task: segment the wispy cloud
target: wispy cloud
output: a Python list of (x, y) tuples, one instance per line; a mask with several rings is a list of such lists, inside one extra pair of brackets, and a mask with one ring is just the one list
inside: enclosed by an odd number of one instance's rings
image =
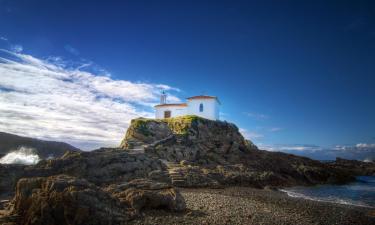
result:
[(298, 144), (287, 145), (277, 144), (273, 145), (261, 144), (258, 146), (261, 150), (262, 149), (270, 151), (286, 151), (290, 150), (301, 151), (307, 151), (305, 150), (313, 151), (322, 150), (322, 148), (321, 147), (316, 145)]
[(360, 143), (355, 145), (357, 146), (355, 147), (360, 148), (375, 148), (375, 144), (371, 143), (372, 144), (366, 143)]
[[(7, 132), (39, 138), (67, 141), (80, 147), (91, 148), (102, 146), (117, 146), (124, 134), (132, 118), (139, 117), (153, 117), (152, 105), (157, 103), (161, 87), (168, 91), (177, 89), (164, 84), (155, 84), (112, 79), (108, 74), (98, 74), (71, 67), (60, 60), (44, 60), (25, 54), (0, 50), (0, 130)], [(174, 100), (179, 100), (176, 96), (170, 95)]]
[(0, 36), (0, 40), (4, 41), (8, 41), (8, 39), (6, 37)]
[(357, 143), (359, 144), (351, 145), (336, 145), (334, 149), (337, 150), (343, 150), (354, 149), (354, 148), (359, 150), (374, 149), (375, 149), (375, 143)]
[(244, 116), (245, 115), (254, 119), (259, 120), (264, 120), (269, 118), (269, 116), (264, 114), (251, 112), (244, 112)]

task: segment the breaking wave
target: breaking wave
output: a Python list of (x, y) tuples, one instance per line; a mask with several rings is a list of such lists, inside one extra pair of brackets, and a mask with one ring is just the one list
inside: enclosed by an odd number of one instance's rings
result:
[(10, 152), (4, 156), (0, 159), (0, 164), (15, 164), (32, 165), (36, 164), (41, 160), (39, 156), (36, 153), (34, 149), (25, 147), (20, 147), (20, 148), (14, 151)]

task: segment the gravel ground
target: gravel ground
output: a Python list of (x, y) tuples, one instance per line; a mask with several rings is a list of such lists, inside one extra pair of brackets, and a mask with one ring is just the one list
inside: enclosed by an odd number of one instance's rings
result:
[(365, 208), (306, 200), (288, 197), (285, 193), (268, 190), (264, 190), (242, 187), (233, 187), (222, 189), (179, 189), (186, 200), (188, 210), (182, 213), (173, 213), (162, 210), (146, 210), (141, 218), (131, 221), (131, 224), (158, 224), (162, 225), (173, 224), (260, 224), (273, 224), (277, 225), (288, 224), (315, 225), (320, 224), (335, 225), (352, 225), (359, 224), (368, 225), (375, 224), (375, 213), (374, 209)]

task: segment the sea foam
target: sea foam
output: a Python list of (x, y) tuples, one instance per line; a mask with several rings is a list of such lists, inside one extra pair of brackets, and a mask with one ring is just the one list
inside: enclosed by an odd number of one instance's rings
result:
[(16, 150), (11, 152), (10, 152), (4, 156), (0, 159), (0, 164), (16, 164), (33, 165), (37, 163), (41, 160), (39, 156), (36, 153), (34, 149), (25, 147), (21, 147)]

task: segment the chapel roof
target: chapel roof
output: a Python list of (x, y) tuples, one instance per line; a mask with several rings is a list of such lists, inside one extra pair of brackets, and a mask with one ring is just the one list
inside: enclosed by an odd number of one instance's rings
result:
[(175, 106), (185, 107), (188, 105), (185, 103), (175, 103), (173, 104), (161, 104), (153, 106), (155, 107), (160, 107)]
[(197, 95), (199, 96), (194, 96), (186, 98), (189, 100), (192, 99), (217, 99), (217, 97), (215, 96), (201, 95)]
[(199, 96), (194, 96), (186, 98), (189, 100), (198, 99), (215, 99), (220, 103), (219, 99), (217, 99), (219, 98), (215, 96), (201, 95), (197, 95)]

